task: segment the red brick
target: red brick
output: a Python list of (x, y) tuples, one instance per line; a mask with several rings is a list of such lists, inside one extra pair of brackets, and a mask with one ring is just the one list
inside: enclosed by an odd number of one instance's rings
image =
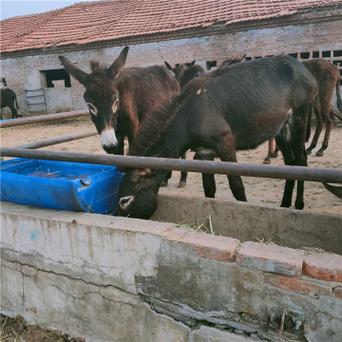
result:
[(263, 271), (288, 275), (292, 276), (297, 275), (301, 275), (302, 271), (302, 266), (304, 258), (304, 251), (273, 245), (269, 245), (253, 242), (244, 242), (242, 245), (237, 254), (237, 261), (240, 265), (261, 270)]
[(334, 288), (333, 289), (333, 296), (337, 298), (342, 299), (342, 286), (338, 286)]
[(316, 253), (305, 257), (303, 267), (303, 273), (311, 277), (331, 281), (342, 282), (342, 256), (334, 254), (324, 253)]
[(176, 241), (182, 243), (192, 248), (199, 256), (212, 259), (223, 261), (233, 261), (235, 256), (236, 251), (239, 244), (239, 240), (231, 238), (212, 235), (204, 233), (194, 232), (188, 232), (182, 229), (173, 229), (166, 234), (167, 240)]
[(332, 288), (326, 285), (321, 284), (317, 283), (311, 281), (296, 277), (291, 277), (279, 275), (275, 275), (265, 274), (265, 280), (276, 287), (293, 292), (301, 293), (309, 296), (326, 295), (332, 295)]

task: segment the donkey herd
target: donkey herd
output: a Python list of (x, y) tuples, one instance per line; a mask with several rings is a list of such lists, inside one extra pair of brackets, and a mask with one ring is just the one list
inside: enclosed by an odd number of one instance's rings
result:
[[(337, 107), (342, 113), (342, 103), (339, 92), (340, 81), (338, 68), (324, 59), (316, 59), (302, 63), (290, 56), (282, 55), (243, 62), (244, 57), (225, 61), (214, 70), (209, 71), (214, 63), (207, 61), (207, 71), (193, 62), (172, 66), (166, 62), (164, 66), (137, 67), (124, 68), (129, 48), (125, 47), (109, 68), (91, 60), (91, 73), (85, 72), (63, 56), (59, 57), (65, 69), (85, 87), (84, 97), (92, 119), (100, 136), (102, 147), (109, 154), (124, 154), (124, 139), (128, 138), (130, 155), (175, 158), (185, 157), (186, 150), (195, 150), (195, 159), (212, 160), (217, 156), (223, 161), (237, 162), (236, 151), (256, 148), (260, 144), (268, 140), (271, 147), (266, 162), (275, 154), (274, 148), (281, 151), (286, 165), (307, 166), (307, 156), (316, 146), (324, 121), (326, 128), (323, 144), (316, 155), (322, 155), (328, 144), (334, 116), (342, 117), (333, 111), (333, 93), (336, 88)], [(150, 219), (156, 209), (159, 189), (169, 180), (172, 172), (147, 169), (127, 169), (120, 187), (119, 215)], [(297, 181), (295, 209), (304, 208), (304, 181), (286, 180), (281, 207), (291, 207), (294, 185)], [(247, 201), (242, 177), (228, 175), (229, 186), (235, 198), (240, 201)], [(215, 197), (216, 186), (213, 174), (202, 174), (203, 190), (206, 197)], [(316, 115), (316, 130), (309, 148), (304, 150), (310, 134), (310, 116)], [(342, 188), (325, 183), (328, 190), (342, 198)], [(4, 99), (9, 89), (6, 84), (1, 91), (1, 108)], [(183, 172), (179, 186), (184, 186), (187, 174)], [(16, 103), (16, 98), (12, 96), (12, 102)], [(13, 116), (18, 115), (14, 107)]]

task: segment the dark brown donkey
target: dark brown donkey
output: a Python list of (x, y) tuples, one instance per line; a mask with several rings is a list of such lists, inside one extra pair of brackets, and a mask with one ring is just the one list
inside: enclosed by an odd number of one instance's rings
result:
[[(236, 151), (255, 148), (266, 140), (276, 136), (278, 145), (284, 156), (285, 164), (306, 166), (305, 141), (308, 116), (317, 93), (317, 84), (314, 78), (302, 63), (289, 56), (277, 56), (234, 65), (220, 69), (191, 81), (181, 94), (174, 98), (172, 102), (156, 115), (152, 115), (145, 119), (135, 140), (129, 151), (130, 155), (177, 158), (188, 149), (195, 149), (201, 146), (214, 150), (222, 161), (237, 162)], [(126, 172), (120, 187), (119, 214), (133, 217), (150, 218), (157, 206), (157, 198), (160, 185), (165, 176), (165, 171), (131, 169)], [(228, 176), (229, 184), (235, 198), (240, 201), (247, 201), (241, 176)], [(295, 181), (287, 179), (281, 205), (290, 208)], [(297, 192), (295, 208), (300, 209), (304, 207), (303, 195), (304, 191), (304, 181), (297, 181)], [(210, 193), (210, 189), (204, 188), (205, 194)]]
[(86, 90), (84, 94), (84, 98), (88, 106), (93, 121), (101, 138), (101, 143), (106, 153), (123, 154), (124, 146), (124, 139), (127, 135), (130, 145), (139, 129), (140, 122), (143, 118), (157, 109), (162, 105), (168, 102), (171, 98), (179, 93), (179, 85), (174, 76), (169, 72), (165, 66), (154, 66), (142, 68), (123, 68), (126, 61), (129, 47), (125, 47), (115, 61), (107, 68), (101, 65), (97, 62), (91, 62), (91, 73), (87, 73), (81, 70), (66, 58), (62, 56), (58, 56), (66, 70), (81, 83), (85, 86)]
[[(311, 143), (305, 152), (309, 155), (316, 146), (324, 123), (326, 127), (324, 139), (321, 148), (317, 151), (316, 156), (323, 156), (324, 152), (328, 146), (331, 130), (333, 126), (333, 120), (335, 115), (339, 117), (333, 110), (333, 101), (334, 89), (336, 92), (336, 97), (337, 107), (340, 112), (342, 112), (342, 102), (339, 91), (340, 85), (340, 77), (338, 68), (335, 65), (324, 59), (311, 59), (313, 60), (304, 61), (303, 63), (310, 71), (315, 78), (318, 84), (318, 95), (315, 102), (314, 111), (316, 118), (316, 129)], [(269, 164), (271, 159), (277, 157), (277, 148), (274, 139), (269, 141), (268, 154), (264, 161), (264, 164)]]
[[(167, 68), (174, 73), (176, 78), (180, 85), (182, 91), (188, 83), (194, 78), (202, 76), (206, 71), (199, 65), (195, 65), (196, 61), (195, 60), (190, 63), (178, 63), (173, 67), (166, 61), (164, 62)], [(187, 173), (182, 171), (181, 176), (178, 187), (179, 188), (186, 187)], [(161, 184), (161, 186), (166, 186), (168, 181), (171, 177), (172, 173), (170, 170), (167, 174), (166, 179)], [(193, 159), (201, 159), (201, 155), (196, 153)], [(181, 159), (186, 159), (186, 152), (181, 155)]]
[[(3, 76), (0, 80), (1, 88), (0, 90), (1, 108), (9, 107), (11, 111), (12, 117), (13, 118), (23, 117), (18, 113), (19, 109), (16, 93), (12, 90), (13, 89), (8, 88), (6, 79)], [(0, 114), (0, 118), (2, 121), (2, 111)]]

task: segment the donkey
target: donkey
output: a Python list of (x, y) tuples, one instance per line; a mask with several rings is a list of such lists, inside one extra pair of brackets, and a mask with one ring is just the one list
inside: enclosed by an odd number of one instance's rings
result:
[(324, 59), (314, 59), (312, 60), (304, 61), (303, 63), (310, 71), (315, 78), (318, 84), (318, 95), (315, 104), (316, 128), (314, 136), (310, 145), (305, 152), (309, 155), (316, 146), (324, 123), (326, 127), (324, 138), (321, 148), (317, 151), (316, 156), (323, 156), (324, 152), (328, 147), (331, 130), (333, 126), (334, 113), (333, 110), (333, 94), (335, 89), (336, 91), (337, 109), (342, 113), (342, 102), (339, 90), (340, 86), (340, 78), (339, 69), (335, 65)]
[[(176, 78), (180, 85), (180, 89), (183, 90), (186, 85), (194, 78), (199, 77), (205, 73), (205, 70), (199, 65), (195, 65), (196, 61), (195, 60), (189, 63), (177, 63), (173, 68), (166, 60), (164, 62), (167, 68), (172, 72), (173, 72)], [(182, 188), (186, 186), (187, 172), (181, 171), (181, 177), (179, 183), (178, 188)], [(168, 181), (171, 177), (172, 171), (169, 171), (166, 177), (165, 181), (162, 182), (162, 186), (167, 186)], [(201, 154), (196, 153), (194, 159), (201, 159)], [(181, 155), (181, 159), (186, 159), (186, 152)]]
[[(285, 164), (307, 166), (307, 160), (305, 152), (305, 141), (308, 116), (317, 92), (317, 84), (314, 78), (302, 63), (289, 56), (277, 56), (233, 65), (228, 68), (222, 68), (191, 81), (186, 88), (156, 115), (150, 116), (144, 122), (133, 144), (129, 150), (129, 155), (177, 158), (188, 149), (195, 149), (201, 146), (214, 150), (222, 161), (237, 162), (236, 151), (255, 148), (266, 140), (276, 136), (278, 145), (284, 156)], [(147, 169), (130, 169), (126, 173), (120, 186), (119, 215), (143, 218), (150, 218), (156, 209), (159, 188), (166, 172)], [(240, 201), (247, 201), (241, 176), (228, 175), (229, 184), (235, 198)], [(290, 208), (295, 180), (286, 180), (281, 206)], [(301, 210), (304, 206), (303, 196), (304, 190), (304, 181), (297, 181), (297, 192), (295, 208)], [(204, 186), (204, 192), (207, 197), (216, 195), (207, 182)]]
[(206, 63), (206, 67), (207, 71), (209, 71), (214, 68), (219, 68), (242, 62), (245, 59), (246, 55), (247, 54), (244, 54), (240, 56), (235, 56), (231, 58), (222, 61), (222, 62), (218, 67), (217, 62), (218, 61), (211, 60), (207, 60)]
[(83, 71), (63, 56), (58, 56), (66, 70), (85, 87), (84, 99), (87, 104), (92, 119), (100, 136), (102, 147), (107, 153), (116, 154), (124, 154), (124, 138), (127, 137), (130, 145), (133, 141), (135, 136), (139, 130), (140, 121), (179, 93), (179, 85), (174, 76), (169, 72), (165, 66), (154, 66), (142, 68), (133, 67), (131, 68), (123, 68), (125, 64), (129, 48), (125, 47), (120, 54), (108, 68), (103, 67), (97, 62), (91, 61), (91, 73), (87, 73)]
[[(19, 105), (18, 105), (16, 93), (11, 89), (7, 87), (7, 82), (3, 83), (5, 82), (1, 82), (6, 86), (0, 89), (1, 105), (1, 109), (7, 107), (9, 107), (11, 111), (12, 117), (13, 118), (23, 117), (18, 113), (19, 109)], [(2, 121), (2, 111), (0, 116)]]
[[(314, 59), (302, 62), (310, 71), (315, 78), (318, 84), (318, 95), (315, 102), (314, 111), (316, 118), (316, 128), (315, 133), (310, 145), (305, 151), (309, 155), (316, 146), (323, 127), (323, 123), (325, 124), (326, 128), (324, 139), (321, 148), (317, 151), (316, 156), (323, 156), (324, 152), (328, 146), (331, 130), (333, 126), (333, 122), (334, 116), (341, 117), (333, 111), (333, 97), (334, 89), (336, 92), (336, 102), (338, 110), (342, 113), (342, 100), (339, 92), (340, 82), (340, 77), (338, 68), (335, 65), (324, 59)], [(277, 157), (277, 149), (274, 138), (269, 143), (268, 154), (264, 161), (264, 164), (269, 164), (272, 158)]]

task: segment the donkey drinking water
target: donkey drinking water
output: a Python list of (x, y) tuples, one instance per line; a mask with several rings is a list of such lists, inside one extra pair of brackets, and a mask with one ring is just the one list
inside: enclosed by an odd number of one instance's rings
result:
[[(243, 63), (220, 69), (191, 81), (181, 94), (177, 97), (157, 115), (152, 115), (146, 118), (129, 152), (132, 155), (177, 158), (188, 149), (203, 146), (214, 150), (222, 161), (237, 162), (236, 151), (255, 148), (264, 141), (276, 136), (278, 145), (284, 156), (285, 164), (307, 166), (307, 160), (304, 148), (308, 116), (317, 92), (317, 83), (309, 71), (300, 62), (289, 56), (279, 56)], [(120, 187), (119, 214), (133, 217), (150, 218), (157, 207), (157, 196), (160, 184), (165, 177), (165, 171), (130, 169), (126, 173)], [(247, 201), (241, 176), (228, 176), (229, 184), (235, 198), (240, 201)], [(281, 206), (290, 208), (295, 181), (286, 180)], [(295, 208), (300, 209), (304, 207), (303, 197), (304, 181), (297, 181), (297, 193)], [(213, 197), (215, 190), (210, 189), (211, 181), (203, 185), (206, 196)]]

